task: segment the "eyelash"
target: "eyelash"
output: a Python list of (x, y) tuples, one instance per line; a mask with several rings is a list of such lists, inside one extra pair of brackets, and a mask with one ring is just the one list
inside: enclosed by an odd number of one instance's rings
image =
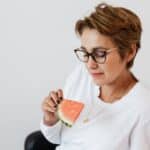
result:
[(101, 57), (105, 57), (106, 53), (105, 52), (101, 52), (101, 54), (97, 56)]
[[(101, 52), (100, 51), (101, 55), (96, 54), (96, 51), (95, 53), (95, 57), (97, 55), (99, 57), (105, 57), (106, 53), (105, 55), (105, 52)], [(88, 55), (84, 49), (85, 55), (83, 56), (88, 56)]]

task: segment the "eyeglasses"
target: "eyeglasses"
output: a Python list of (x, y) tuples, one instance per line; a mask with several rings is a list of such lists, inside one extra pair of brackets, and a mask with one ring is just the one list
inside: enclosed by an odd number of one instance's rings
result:
[(89, 53), (83, 49), (82, 48), (78, 48), (74, 50), (75, 53), (78, 59), (83, 62), (88, 62), (89, 58), (89, 56), (91, 56), (95, 62), (99, 63), (100, 64), (104, 64), (106, 60), (107, 55), (111, 52), (117, 49), (116, 47), (108, 49), (100, 48), (96, 49), (91, 53)]

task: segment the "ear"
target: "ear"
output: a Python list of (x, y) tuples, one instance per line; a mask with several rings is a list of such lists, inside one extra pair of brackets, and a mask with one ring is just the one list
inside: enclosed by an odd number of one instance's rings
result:
[(136, 44), (131, 44), (131, 49), (127, 54), (127, 62), (129, 62), (135, 57), (137, 52), (137, 48)]

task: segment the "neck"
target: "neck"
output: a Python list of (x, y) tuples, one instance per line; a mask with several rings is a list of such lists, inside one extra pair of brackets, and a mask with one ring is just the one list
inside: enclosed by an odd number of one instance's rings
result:
[(115, 101), (120, 99), (129, 92), (131, 88), (135, 85), (138, 80), (128, 71), (124, 73), (122, 73), (122, 74), (119, 78), (111, 83), (106, 85), (101, 86), (100, 90), (101, 90), (99, 97), (104, 101), (110, 103), (111, 103)]

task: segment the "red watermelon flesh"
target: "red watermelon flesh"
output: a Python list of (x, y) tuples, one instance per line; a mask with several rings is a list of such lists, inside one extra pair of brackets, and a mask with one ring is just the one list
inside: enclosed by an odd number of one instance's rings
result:
[(58, 105), (57, 112), (59, 119), (65, 124), (70, 127), (71, 127), (79, 116), (84, 106), (85, 105), (81, 102), (67, 99), (63, 99), (65, 100), (62, 100), (60, 104)]

